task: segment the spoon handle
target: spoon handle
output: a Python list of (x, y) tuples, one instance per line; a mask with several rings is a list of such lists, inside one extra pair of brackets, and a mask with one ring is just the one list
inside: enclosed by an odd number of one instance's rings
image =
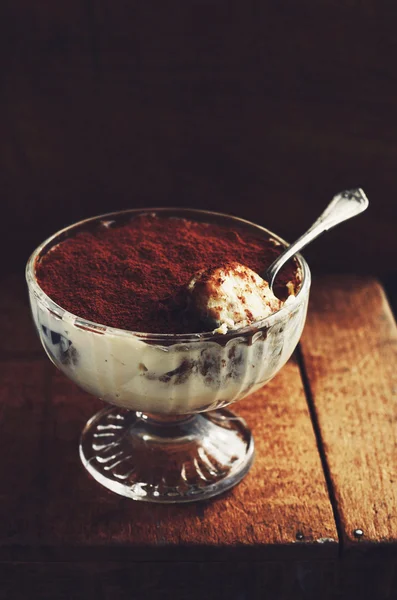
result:
[(291, 257), (324, 232), (341, 223), (363, 212), (368, 206), (369, 202), (363, 190), (359, 188), (350, 190), (344, 191), (336, 195), (326, 209), (305, 234), (287, 248), (270, 266), (263, 277), (269, 284), (272, 289), (276, 275), (281, 268)]

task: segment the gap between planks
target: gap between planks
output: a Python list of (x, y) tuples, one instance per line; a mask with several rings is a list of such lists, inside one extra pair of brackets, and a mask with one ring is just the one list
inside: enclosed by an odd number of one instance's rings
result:
[(371, 278), (349, 276), (317, 277), (313, 286), (306, 327), (301, 340), (303, 375), (308, 391), (307, 395), (332, 502), (344, 551), (396, 552), (397, 547), (397, 444), (396, 433), (397, 411), (397, 327), (383, 289), (377, 281)]
[(299, 342), (296, 352), (297, 361), (300, 369), (303, 387), (305, 392), (309, 412), (320, 458), (327, 487), (329, 498), (331, 505), (339, 540), (339, 555), (343, 555), (343, 532), (338, 512), (335, 493), (322, 439), (315, 407), (313, 396), (311, 390), (307, 373), (301, 345)]

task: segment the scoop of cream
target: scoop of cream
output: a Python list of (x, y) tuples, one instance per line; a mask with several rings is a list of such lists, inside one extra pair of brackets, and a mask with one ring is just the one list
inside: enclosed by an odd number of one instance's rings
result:
[(221, 267), (201, 271), (195, 274), (188, 284), (188, 289), (193, 304), (203, 320), (213, 324), (217, 333), (225, 333), (229, 330), (247, 326), (270, 315), (280, 309), (283, 304), (273, 293), (267, 282), (249, 268), (233, 261)]

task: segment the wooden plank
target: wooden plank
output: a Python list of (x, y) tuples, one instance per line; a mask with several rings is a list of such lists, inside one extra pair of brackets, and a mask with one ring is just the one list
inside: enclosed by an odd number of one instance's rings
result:
[[(92, 480), (80, 464), (77, 448), (80, 432), (85, 422), (102, 404), (76, 388), (74, 384), (54, 370), (51, 388), (51, 405), (45, 425), (47, 454), (45, 459), (46, 487), (43, 495), (40, 546), (35, 554), (37, 559), (62, 560), (98, 559), (147, 561), (212, 559), (225, 560), (244, 557), (289, 560), (294, 557), (324, 559), (336, 556), (338, 546), (336, 529), (297, 364), (291, 360), (274, 380), (263, 389), (240, 403), (236, 410), (252, 427), (256, 442), (256, 460), (250, 473), (241, 484), (220, 498), (208, 502), (179, 506), (160, 506), (134, 502), (111, 493)], [(31, 554), (31, 540), (27, 539), (18, 549), (3, 546), (0, 555), (22, 559), (25, 552)]]
[(314, 284), (307, 323), (301, 345), (315, 413), (327, 463), (345, 548), (374, 549), (379, 546), (395, 552), (397, 548), (397, 475), (396, 401), (397, 397), (397, 331), (395, 321), (381, 286), (373, 278), (341, 277), (317, 278)]

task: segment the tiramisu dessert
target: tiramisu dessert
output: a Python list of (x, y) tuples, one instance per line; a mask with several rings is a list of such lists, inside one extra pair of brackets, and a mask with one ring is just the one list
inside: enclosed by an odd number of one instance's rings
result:
[(83, 389), (115, 406), (104, 408), (87, 422), (80, 439), (79, 452), (83, 465), (95, 479), (110, 490), (135, 500), (170, 503), (207, 499), (235, 486), (249, 470), (254, 456), (254, 439), (245, 421), (224, 407), (259, 389), (277, 374), (295, 349), (304, 326), (310, 289), (310, 269), (296, 250), (325, 230), (365, 209), (367, 202), (360, 189), (338, 194), (315, 224), (276, 261), (288, 244), (264, 228), (231, 216), (191, 209), (128, 210), (86, 219), (53, 235), (34, 251), (28, 262), (26, 272), (33, 317), (44, 348), (54, 364)]
[[(166, 218), (148, 214), (135, 218), (120, 227), (103, 221), (92, 231), (79, 233), (53, 248), (36, 263), (36, 273), (39, 284), (49, 297), (66, 310), (81, 317), (107, 326), (145, 333), (199, 333), (220, 327), (222, 332), (251, 324), (280, 309), (284, 301), (298, 286), (297, 262), (292, 261), (278, 279), (275, 296), (259, 275), (279, 254), (281, 246), (257, 233), (248, 232), (236, 226), (231, 229), (220, 225), (175, 218)], [(244, 307), (244, 314), (237, 314), (238, 308)]]
[[(259, 227), (230, 217), (212, 218), (191, 210), (190, 217), (177, 217), (162, 210), (151, 213), (127, 213), (92, 219), (72, 227), (44, 243), (32, 257), (39, 293), (31, 292), (32, 309), (43, 344), (52, 360), (83, 388), (108, 401), (129, 408), (156, 413), (183, 414), (228, 404), (242, 397), (267, 382), (287, 360), (299, 339), (304, 322), (308, 298), (298, 293), (302, 282), (302, 262), (298, 259), (291, 260), (278, 276), (273, 292), (261, 276), (282, 250), (282, 244)], [(56, 304), (47, 303), (46, 296)]]

